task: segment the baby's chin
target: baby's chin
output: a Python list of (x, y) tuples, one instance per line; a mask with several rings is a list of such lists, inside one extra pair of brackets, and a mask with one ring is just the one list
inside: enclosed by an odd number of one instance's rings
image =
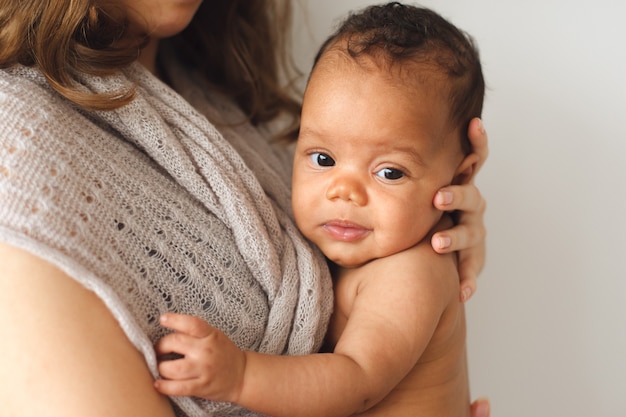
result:
[(351, 269), (358, 268), (363, 266), (378, 258), (371, 258), (363, 259), (362, 257), (354, 258), (337, 256), (332, 258), (327, 256), (327, 259), (335, 265), (342, 268)]

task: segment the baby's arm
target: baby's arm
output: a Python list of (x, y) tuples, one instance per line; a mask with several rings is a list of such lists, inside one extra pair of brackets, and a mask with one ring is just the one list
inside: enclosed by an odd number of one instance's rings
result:
[(373, 262), (358, 270), (351, 270), (350, 274), (368, 274), (364, 277), (350, 276), (361, 282), (347, 325), (332, 354), (318, 354), (302, 356), (288, 356), (268, 355), (239, 350), (223, 333), (198, 319), (187, 316), (167, 315), (164, 325), (178, 331), (163, 338), (156, 347), (160, 355), (174, 352), (184, 355), (184, 359), (160, 362), (159, 369), (165, 379), (157, 382), (157, 389), (164, 394), (200, 396), (212, 400), (234, 402), (254, 411), (273, 416), (318, 416), (351, 415), (368, 409), (385, 397), (413, 367), (426, 347), (450, 298), (456, 298), (458, 283), (454, 263), (448, 256), (439, 258), (450, 265), (454, 279), (445, 279), (433, 273), (432, 266), (415, 266), (422, 250), (433, 251), (425, 244), (422, 249), (415, 248), (393, 256)]

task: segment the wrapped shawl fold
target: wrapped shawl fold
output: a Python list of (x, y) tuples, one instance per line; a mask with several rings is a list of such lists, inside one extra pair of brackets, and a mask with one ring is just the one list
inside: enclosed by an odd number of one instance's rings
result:
[[(142, 352), (153, 375), (157, 377), (153, 343), (165, 334), (157, 319), (162, 312), (173, 311), (198, 315), (227, 333), (241, 348), (276, 354), (306, 354), (320, 347), (332, 305), (332, 288), (323, 257), (306, 242), (296, 229), (290, 215), (290, 163), (283, 150), (275, 149), (259, 131), (247, 123), (236, 107), (222, 97), (210, 95), (200, 80), (174, 64), (167, 71), (177, 93), (137, 64), (114, 77), (83, 77), (82, 86), (94, 92), (111, 92), (137, 85), (137, 99), (117, 111), (89, 113), (78, 109), (53, 92), (37, 70), (20, 67), (0, 71), (0, 240), (25, 249), (49, 261), (94, 292), (104, 301), (133, 343)], [(248, 415), (246, 411), (230, 405), (178, 397), (178, 412), (187, 416)]]

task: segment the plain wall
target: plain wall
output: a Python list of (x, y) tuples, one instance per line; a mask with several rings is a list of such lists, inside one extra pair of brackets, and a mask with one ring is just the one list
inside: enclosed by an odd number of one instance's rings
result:
[[(478, 185), (487, 200), (488, 260), (479, 280), (479, 292), (468, 304), (468, 347), (472, 396), (489, 396), (492, 402), (492, 417), (569, 416), (626, 417), (626, 276), (623, 265), (626, 258), (626, 125), (626, 3), (619, 1), (545, 0), (539, 1), (448, 0), (420, 2), (434, 9), (474, 36), (479, 46), (488, 88), (483, 118), (490, 137), (490, 157), (477, 178)], [(341, 15), (374, 2), (359, 0), (296, 0), (295, 50), (298, 64), (308, 72), (314, 53)]]

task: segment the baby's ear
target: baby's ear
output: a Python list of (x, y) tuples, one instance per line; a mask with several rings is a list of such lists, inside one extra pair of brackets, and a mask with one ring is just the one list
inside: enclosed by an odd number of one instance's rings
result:
[(478, 162), (478, 155), (474, 153), (470, 153), (464, 158), (456, 169), (452, 183), (454, 185), (460, 185), (469, 183), (472, 179), (475, 172), (475, 169)]

